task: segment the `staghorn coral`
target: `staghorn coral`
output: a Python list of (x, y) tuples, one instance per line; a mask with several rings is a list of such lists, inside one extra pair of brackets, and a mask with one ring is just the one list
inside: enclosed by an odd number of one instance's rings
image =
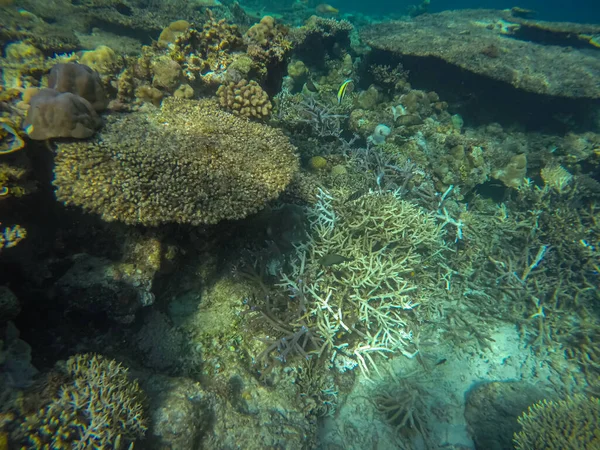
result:
[(220, 86), (217, 92), (221, 106), (240, 116), (251, 118), (264, 119), (268, 118), (271, 112), (272, 106), (267, 93), (253, 80), (249, 82), (246, 80), (241, 80), (237, 83), (230, 82), (229, 84)]
[(565, 168), (558, 164), (554, 164), (545, 167), (541, 169), (541, 176), (544, 182), (544, 184), (557, 192), (561, 194), (566, 192), (573, 178), (572, 174), (568, 172)]
[(313, 15), (306, 22), (302, 27), (296, 28), (291, 31), (290, 36), (295, 45), (301, 45), (306, 43), (306, 41), (318, 36), (318, 39), (323, 39), (332, 38), (341, 42), (348, 39), (350, 32), (355, 28), (352, 24), (345, 20), (338, 20), (331, 18), (325, 18)]
[(577, 394), (556, 402), (545, 400), (537, 403), (529, 407), (528, 411), (522, 414), (518, 421), (523, 429), (514, 435), (514, 442), (516, 450), (537, 450), (541, 449), (554, 450), (570, 449), (579, 450), (600, 448), (600, 399), (593, 397), (588, 397)]
[(26, 417), (21, 429), (30, 448), (49, 449), (81, 449), (94, 448), (119, 449), (131, 444), (131, 449), (135, 440), (144, 436), (146, 428), (142, 403), (144, 396), (137, 382), (129, 380), (128, 370), (115, 361), (99, 355), (89, 354), (82, 354), (70, 357), (66, 364), (66, 368), (71, 381), (61, 387), (52, 401), (37, 412)]
[(15, 225), (11, 227), (6, 227), (0, 231), (0, 252), (5, 248), (11, 248), (17, 245), (21, 240), (25, 239), (27, 233), (25, 229), (19, 225)]
[[(428, 305), (430, 296), (439, 295), (439, 278), (437, 266), (444, 260), (444, 231), (434, 215), (415, 205), (399, 198), (399, 192), (368, 192), (359, 198), (347, 201), (320, 190), (317, 202), (308, 212), (311, 225), (307, 242), (296, 246), (296, 253), (290, 264), (291, 269), (283, 272), (277, 290), (265, 296), (265, 306), (251, 305), (268, 319), (269, 324), (277, 323), (276, 331), (287, 332), (283, 343), (268, 341), (269, 346), (257, 360), (264, 361), (264, 353), (276, 353), (275, 359), (283, 359), (293, 351), (307, 357), (312, 352), (326, 355), (333, 364), (337, 357), (352, 359), (368, 376), (371, 365), (377, 370), (372, 353), (399, 352), (413, 357), (412, 331), (410, 316), (417, 313), (417, 305)], [(282, 317), (281, 312), (299, 311), (300, 317)], [(278, 304), (283, 288), (285, 300)]]
[(293, 147), (281, 132), (267, 126), (249, 122), (219, 109), (214, 101), (190, 101), (168, 98), (163, 101), (162, 110), (151, 114), (133, 114), (119, 118), (108, 124), (98, 140), (90, 142), (59, 144), (55, 162), (55, 184), (57, 200), (100, 214), (106, 221), (120, 221), (130, 224), (156, 225), (169, 222), (197, 224), (213, 224), (225, 219), (239, 219), (257, 211), (274, 198), (287, 186), (298, 166)]

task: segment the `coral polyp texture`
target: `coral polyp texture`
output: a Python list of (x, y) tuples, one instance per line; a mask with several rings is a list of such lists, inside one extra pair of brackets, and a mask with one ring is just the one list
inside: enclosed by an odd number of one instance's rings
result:
[(65, 365), (71, 381), (61, 386), (55, 398), (37, 412), (27, 417), (21, 428), (29, 448), (63, 450), (61, 449), (120, 448), (132, 448), (136, 439), (143, 437), (146, 431), (143, 406), (144, 395), (137, 382), (128, 380), (128, 370), (115, 361), (99, 355), (85, 354), (72, 356)]
[(557, 402), (544, 400), (533, 405), (520, 417), (518, 421), (522, 428), (521, 432), (515, 433), (514, 445), (517, 450), (539, 450), (543, 449), (552, 450), (566, 449), (579, 450), (600, 448), (600, 399), (593, 397), (588, 397), (581, 395), (575, 395)]
[(117, 118), (106, 125), (98, 139), (88, 142), (60, 143), (55, 160), (55, 175), (56, 197), (65, 204), (81, 206), (87, 211), (100, 214), (104, 220), (153, 226), (164, 223), (213, 224), (226, 219), (240, 219), (259, 210), (269, 201), (277, 197), (290, 181), (298, 166), (295, 149), (281, 131), (261, 124), (253, 123), (220, 110), (215, 102), (210, 100), (196, 101), (168, 98), (163, 101), (162, 109), (153, 113), (135, 113)]
[(220, 86), (217, 92), (221, 106), (238, 115), (260, 119), (267, 118), (271, 114), (272, 104), (267, 93), (254, 81), (241, 80), (237, 83), (231, 83)]

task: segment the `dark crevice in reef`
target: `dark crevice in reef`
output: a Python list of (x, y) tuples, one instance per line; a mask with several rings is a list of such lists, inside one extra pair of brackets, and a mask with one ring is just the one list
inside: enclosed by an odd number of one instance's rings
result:
[(491, 79), (465, 70), (434, 57), (427, 58), (407, 56), (395, 57), (389, 52), (381, 51), (372, 53), (370, 64), (386, 64), (393, 67), (400, 63), (409, 71), (409, 80), (413, 88), (437, 92), (441, 98), (449, 103), (449, 111), (461, 114), (465, 120), (472, 125), (479, 125), (493, 122), (497, 122), (504, 126), (518, 126), (530, 131), (543, 131), (558, 134), (563, 134), (574, 129), (585, 131), (593, 128), (591, 111), (600, 106), (600, 100), (584, 99), (573, 99), (542, 95), (521, 90), (501, 81)]

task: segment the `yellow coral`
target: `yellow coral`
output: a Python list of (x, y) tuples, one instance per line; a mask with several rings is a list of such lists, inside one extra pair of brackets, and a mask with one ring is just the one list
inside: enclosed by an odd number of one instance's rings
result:
[(0, 251), (4, 248), (10, 248), (15, 246), (22, 240), (27, 236), (26, 230), (19, 225), (15, 225), (11, 227), (5, 227), (4, 230), (0, 231)]
[(146, 428), (142, 403), (144, 394), (136, 381), (129, 381), (128, 370), (115, 361), (92, 353), (72, 356), (67, 362), (67, 370), (72, 381), (63, 385), (56, 396), (51, 402), (34, 414), (28, 416), (21, 427), (29, 448), (64, 450), (79, 448), (128, 448), (132, 448), (135, 440), (144, 436)]
[(94, 141), (59, 143), (55, 162), (56, 197), (67, 204), (79, 205), (89, 211), (101, 214), (106, 221), (120, 221), (130, 224), (156, 225), (171, 222), (195, 224), (213, 224), (225, 219), (239, 219), (257, 211), (282, 191), (290, 181), (298, 166), (293, 147), (283, 133), (276, 129), (240, 118), (220, 110), (214, 101), (191, 101), (170, 97), (163, 100), (162, 110), (151, 113), (133, 113), (108, 123), (103, 130), (102, 137)]
[(515, 433), (514, 442), (516, 450), (584, 450), (600, 448), (600, 399), (593, 397), (588, 397), (578, 394), (557, 402), (545, 400), (532, 405), (528, 410), (519, 417), (518, 421), (522, 428), (521, 432)]
[(270, 115), (272, 106), (267, 93), (254, 81), (241, 80), (237, 83), (230, 83), (219, 87), (217, 94), (221, 105), (235, 114), (247, 117), (260, 118), (258, 119), (266, 118)]
[(320, 156), (313, 156), (309, 161), (309, 166), (311, 170), (318, 171), (325, 169), (327, 165), (327, 161), (324, 157)]
[(109, 46), (100, 45), (94, 50), (84, 52), (80, 59), (80, 63), (87, 65), (101, 75), (107, 75), (116, 73), (120, 70), (122, 63), (121, 59)]
[(560, 165), (553, 165), (547, 166), (541, 169), (541, 176), (546, 186), (560, 193), (564, 193), (567, 189), (573, 177), (565, 168)]

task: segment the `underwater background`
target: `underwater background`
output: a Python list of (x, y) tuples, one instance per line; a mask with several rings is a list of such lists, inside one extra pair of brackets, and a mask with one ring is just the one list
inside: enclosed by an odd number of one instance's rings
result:
[[(527, 0), (518, 3), (519, 7), (538, 11), (538, 18), (542, 20), (563, 21), (568, 21), (584, 23), (598, 23), (600, 19), (600, 5), (596, 2), (583, 0), (570, 2), (555, 0)], [(414, 3), (408, 0), (397, 1), (391, 0), (383, 0), (366, 2), (362, 0), (350, 0), (342, 2), (331, 2), (332, 5), (343, 10), (355, 10), (367, 14), (371, 13), (384, 14), (404, 10)], [(451, 9), (487, 8), (496, 9), (508, 9), (515, 6), (515, 2), (495, 0), (438, 0), (432, 2), (430, 6), (430, 12), (438, 12)]]
[(600, 450), (600, 6), (593, 2), (410, 1), (231, 0), (0, 0), (0, 449), (217, 449)]

